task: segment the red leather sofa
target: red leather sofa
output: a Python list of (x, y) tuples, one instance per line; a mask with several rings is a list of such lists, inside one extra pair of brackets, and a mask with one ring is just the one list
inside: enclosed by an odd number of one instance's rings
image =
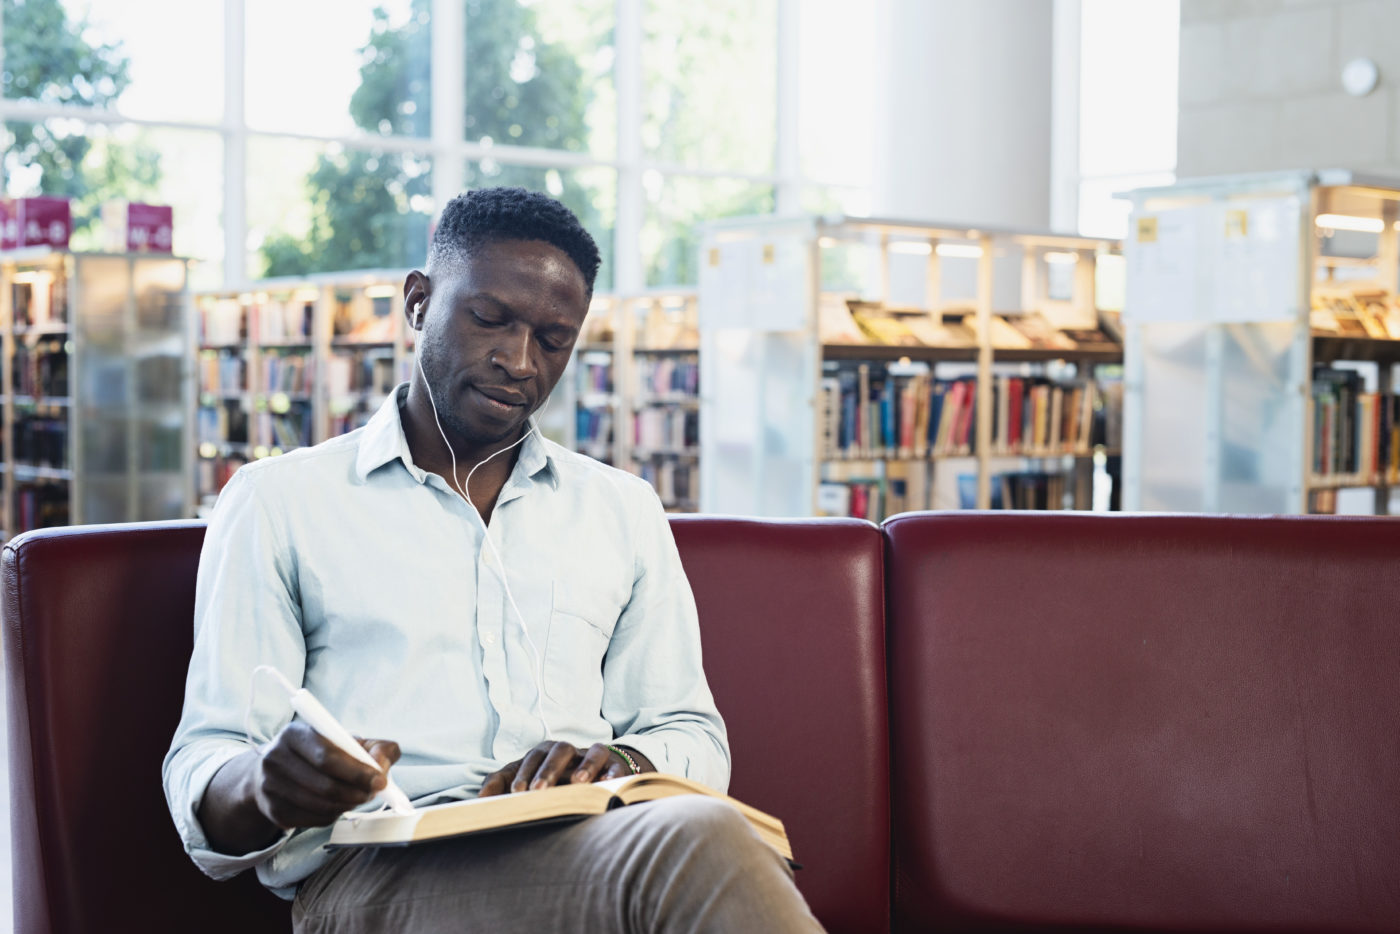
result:
[[(706, 670), (732, 735), (735, 795), (784, 817), (800, 861), (799, 884), (829, 931), (1400, 931), (1400, 525), (1390, 520), (956, 513), (901, 516), (878, 528), (862, 521), (678, 518), (672, 523), (701, 611)], [(179, 713), (201, 524), (177, 523), (49, 530), (7, 544), (2, 559), (17, 931), (285, 931), (288, 910), (247, 875), (227, 884), (205, 880), (183, 854), (160, 795), (159, 764)]]

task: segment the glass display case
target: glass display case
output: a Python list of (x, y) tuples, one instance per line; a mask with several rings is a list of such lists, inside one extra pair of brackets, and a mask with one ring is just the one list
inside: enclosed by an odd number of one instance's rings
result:
[(186, 260), (159, 254), (92, 254), (35, 249), (0, 253), (0, 327), (3, 331), (3, 520), (5, 537), (45, 526), (182, 518), (190, 516), (193, 498), (190, 436), (192, 335)]
[(1392, 370), (1400, 358), (1400, 257), (1396, 227), (1400, 182), (1338, 170), (1257, 174), (1193, 180), (1132, 192), (1124, 323), (1126, 360), (1125, 508), (1158, 511), (1258, 513), (1389, 512), (1391, 491), (1400, 479), (1400, 402), (1393, 391)]

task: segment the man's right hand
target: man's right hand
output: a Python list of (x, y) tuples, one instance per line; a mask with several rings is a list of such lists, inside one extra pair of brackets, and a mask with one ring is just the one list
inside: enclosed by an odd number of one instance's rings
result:
[(382, 767), (380, 771), (360, 762), (328, 741), (303, 721), (293, 721), (260, 751), (244, 752), (217, 771), (200, 804), (198, 818), (212, 847), (221, 853), (236, 854), (254, 851), (270, 844), (286, 829), (329, 825), (344, 813), (366, 803), (384, 788), (388, 768), (401, 757), (398, 744), (387, 740), (360, 740), (363, 746)]

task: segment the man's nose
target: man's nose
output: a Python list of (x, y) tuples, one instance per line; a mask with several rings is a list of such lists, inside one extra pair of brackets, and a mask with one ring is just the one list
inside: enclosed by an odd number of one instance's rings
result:
[(493, 357), (495, 363), (507, 372), (512, 379), (520, 380), (527, 379), (535, 375), (537, 370), (532, 353), (532, 338), (528, 328), (515, 328), (510, 331), (502, 345)]

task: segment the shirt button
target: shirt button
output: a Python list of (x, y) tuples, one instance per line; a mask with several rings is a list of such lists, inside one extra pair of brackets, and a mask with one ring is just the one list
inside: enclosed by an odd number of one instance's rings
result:
[(483, 642), (488, 646), (494, 646), (496, 643), (496, 636), (492, 633), (487, 632), (483, 637)]

